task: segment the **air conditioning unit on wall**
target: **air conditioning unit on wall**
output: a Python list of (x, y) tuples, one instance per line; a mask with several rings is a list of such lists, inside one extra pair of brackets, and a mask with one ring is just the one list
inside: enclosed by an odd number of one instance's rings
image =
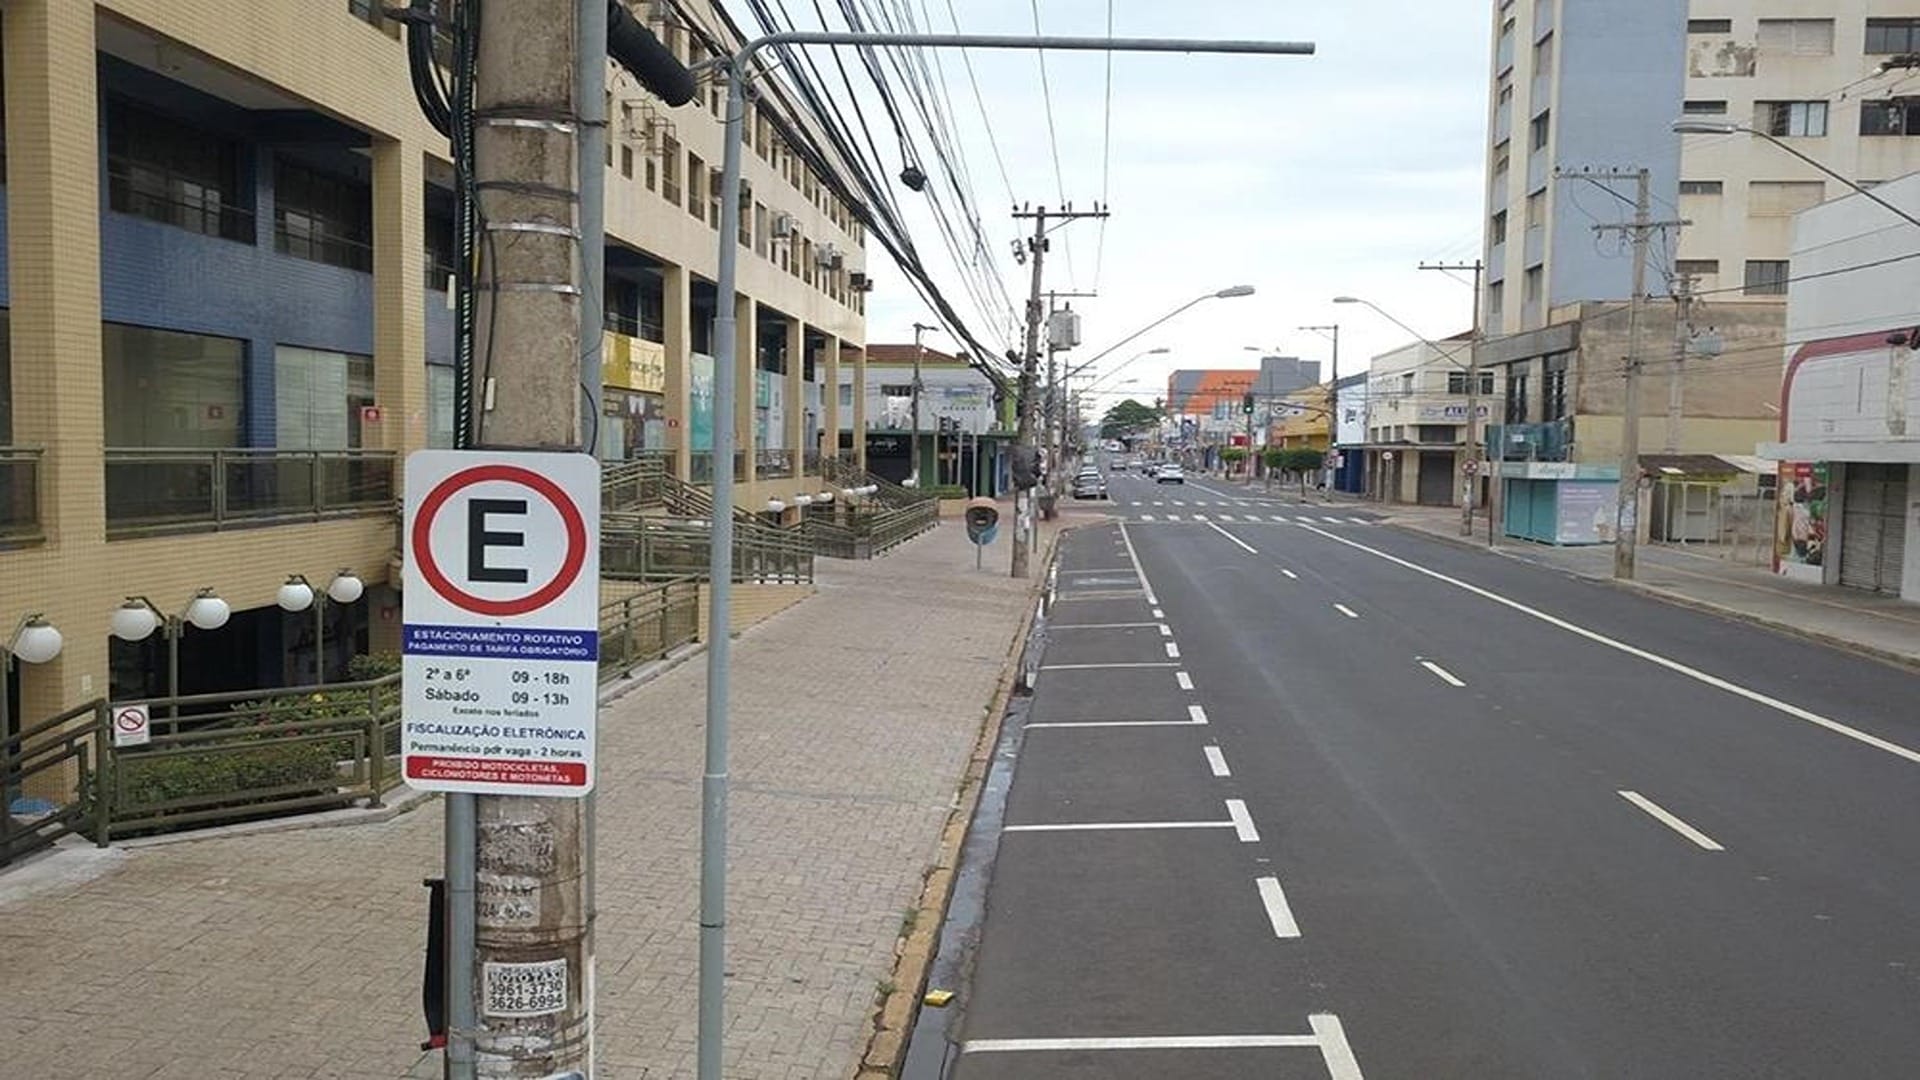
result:
[(790, 214), (781, 212), (776, 214), (772, 222), (772, 235), (774, 239), (791, 239), (798, 231), (798, 221)]

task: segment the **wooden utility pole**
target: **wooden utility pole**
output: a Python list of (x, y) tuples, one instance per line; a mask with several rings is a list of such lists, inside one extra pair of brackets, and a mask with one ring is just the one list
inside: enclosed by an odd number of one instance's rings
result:
[[(582, 444), (582, 248), (578, 169), (598, 169), (601, 162), (580, 160), (576, 143), (581, 103), (574, 98), (578, 9), (570, 4), (493, 2), (481, 9), (474, 81), (474, 179), (482, 224), (477, 294), (474, 445), (478, 448), (577, 451)], [(449, 1074), (511, 1077), (592, 1076), (592, 925), (587, 804), (583, 799), (485, 795), (453, 797), (473, 801), (473, 954), (450, 959), (471, 964), (462, 982), (472, 997), (451, 1009)], [(564, 969), (564, 1003), (557, 1012), (518, 1016), (492, 1002), (491, 982), (521, 977), (533, 964)], [(597, 261), (600, 238), (584, 238)], [(470, 1017), (471, 1030), (457, 1030)]]

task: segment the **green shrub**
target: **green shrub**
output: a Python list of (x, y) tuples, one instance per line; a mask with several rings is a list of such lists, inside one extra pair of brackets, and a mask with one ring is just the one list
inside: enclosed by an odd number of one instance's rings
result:
[(1229, 446), (1221, 449), (1219, 453), (1221, 460), (1231, 463), (1237, 463), (1246, 459), (1248, 452), (1245, 447)]
[(953, 484), (931, 485), (923, 489), (927, 494), (940, 499), (960, 499), (969, 497), (968, 489), (963, 485)]
[(259, 791), (299, 784), (323, 789), (336, 783), (335, 754), (330, 743), (309, 742), (290, 744), (265, 743), (233, 749), (183, 754), (123, 754), (115, 761), (125, 806), (132, 808), (188, 799), (205, 806), (242, 805), (260, 800)]
[(349, 660), (346, 671), (347, 681), (367, 681), (400, 671), (402, 665), (400, 653), (373, 653), (356, 655)]

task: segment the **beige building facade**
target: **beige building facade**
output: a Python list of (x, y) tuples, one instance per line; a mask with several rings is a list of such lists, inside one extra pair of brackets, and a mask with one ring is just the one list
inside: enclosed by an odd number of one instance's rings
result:
[[(362, 0), (263, 0), (238, 8), (211, 0), (0, 0), (4, 52), (5, 246), (0, 398), (0, 630), (37, 615), (65, 637), (58, 658), (10, 668), (12, 726), (90, 699), (149, 697), (165, 691), (164, 633), (137, 644), (109, 638), (109, 616), (132, 595), (173, 616), (206, 589), (233, 610), (227, 626), (180, 636), (182, 692), (288, 685), (340, 675), (348, 656), (397, 641), (399, 462), (409, 450), (451, 444), (451, 173), (446, 142), (420, 115), (398, 29)], [(607, 162), (607, 345), (598, 450), (609, 461), (661, 455), (677, 475), (697, 482), (712, 477), (710, 328), (717, 265), (722, 94), (704, 84), (698, 103), (669, 110), (616, 70)], [(821, 454), (841, 454), (839, 368), (864, 365), (864, 232), (848, 204), (781, 135), (809, 129), (776, 98), (750, 108), (740, 236), (738, 377), (742, 504), (820, 487)], [(700, 1), (635, 7), (684, 59), (734, 35), (709, 5)], [(316, 618), (279, 611), (275, 592), (294, 573), (323, 587), (342, 571), (367, 583), (365, 596)], [(860, 431), (864, 393), (846, 403)]]

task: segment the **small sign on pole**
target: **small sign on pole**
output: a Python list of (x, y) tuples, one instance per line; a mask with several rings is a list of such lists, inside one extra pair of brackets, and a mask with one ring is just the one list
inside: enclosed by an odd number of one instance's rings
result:
[(112, 741), (114, 748), (120, 748), (147, 745), (151, 740), (150, 711), (146, 703), (133, 703), (111, 707)]
[(417, 451), (406, 459), (402, 775), (417, 790), (582, 797), (593, 788), (597, 698), (600, 480), (598, 462), (585, 454)]

